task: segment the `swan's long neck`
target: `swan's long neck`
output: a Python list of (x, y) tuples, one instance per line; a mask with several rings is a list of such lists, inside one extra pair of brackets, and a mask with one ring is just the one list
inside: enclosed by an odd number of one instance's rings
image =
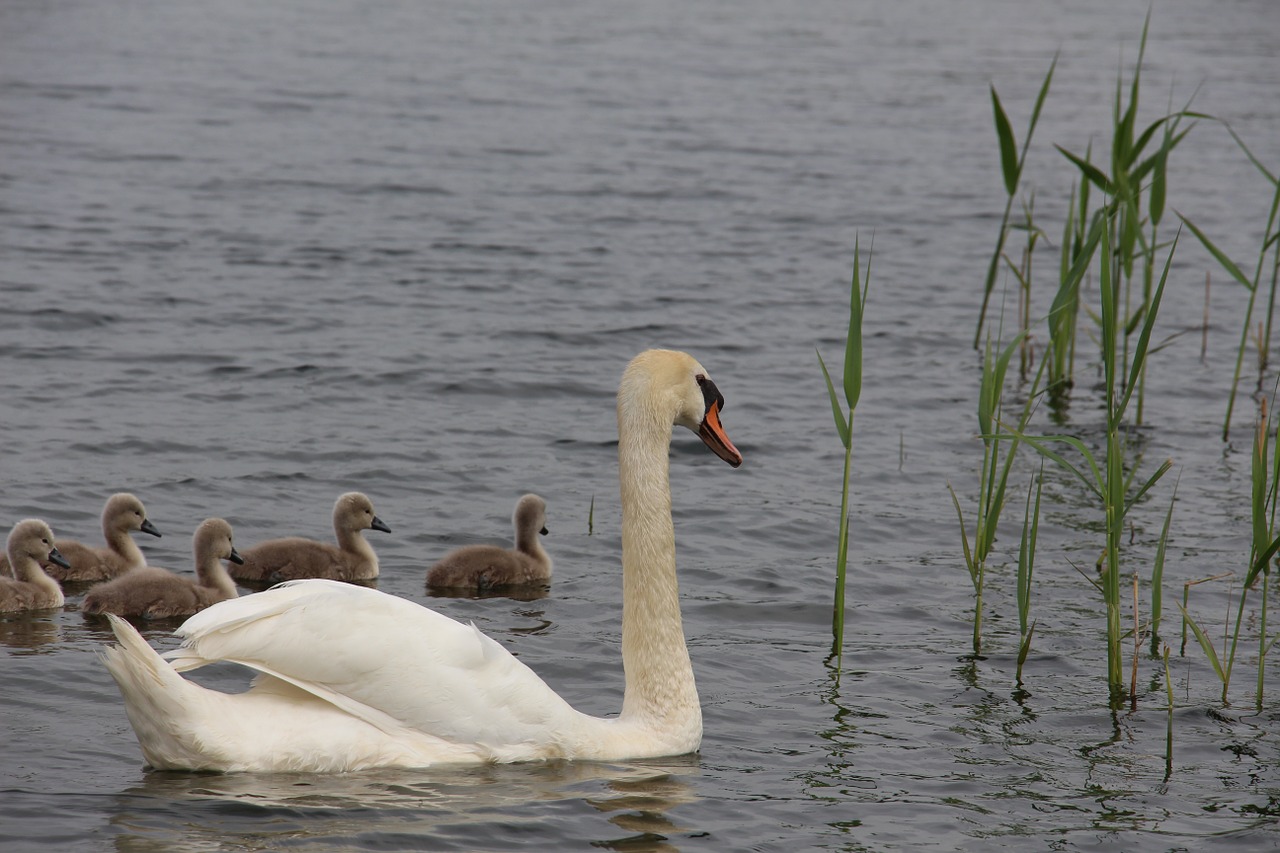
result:
[(624, 405), (619, 406), (619, 453), (622, 518), (623, 606), (622, 651), (626, 683), (622, 717), (668, 732), (695, 729), (700, 737), (701, 715), (691, 663), (685, 643), (679, 604), (669, 478), (668, 458), (672, 426), (670, 419), (662, 419), (656, 411)]
[(135, 566), (146, 565), (145, 556), (130, 534), (130, 531), (110, 524), (109, 520), (104, 517), (103, 522), (103, 533), (109, 548), (127, 560), (129, 566)]

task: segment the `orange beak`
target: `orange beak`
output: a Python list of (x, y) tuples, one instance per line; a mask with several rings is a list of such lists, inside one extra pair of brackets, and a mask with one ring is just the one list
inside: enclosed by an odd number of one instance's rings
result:
[(741, 454), (729, 439), (720, 421), (719, 414), (719, 401), (713, 401), (707, 410), (699, 431), (699, 435), (703, 441), (715, 454), (735, 468), (740, 466), (743, 460)]

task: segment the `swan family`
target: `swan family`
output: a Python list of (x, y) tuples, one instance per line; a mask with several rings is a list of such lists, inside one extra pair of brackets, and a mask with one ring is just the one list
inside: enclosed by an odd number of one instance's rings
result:
[[(131, 623), (103, 606), (118, 643), (102, 651), (103, 662), (117, 683), (145, 760), (153, 769), (338, 772), (383, 767), (424, 767), (444, 763), (508, 762), (557, 759), (618, 760), (686, 754), (700, 748), (702, 715), (681, 619), (669, 477), (670, 446), (675, 425), (693, 430), (716, 456), (737, 468), (743, 459), (719, 421), (724, 399), (705, 368), (683, 351), (649, 350), (634, 358), (624, 371), (617, 393), (618, 457), (622, 515), (622, 651), (625, 691), (619, 715), (599, 718), (578, 711), (502, 645), (473, 627), (409, 600), (345, 581), (347, 576), (287, 580), (265, 591), (224, 598), (201, 608), (176, 630), (181, 646), (161, 656)], [(529, 560), (528, 571), (550, 573), (551, 562), (537, 541), (545, 526), (545, 502), (526, 494), (512, 515), (516, 534), (516, 553)], [(229, 526), (218, 518), (204, 522), (193, 541), (199, 575), (217, 575), (222, 559), (238, 562)], [(181, 674), (220, 661), (238, 663), (257, 673), (248, 692), (231, 694), (205, 688)], [(26, 573), (58, 554), (47, 525), (40, 531), (10, 534), (10, 559)], [(340, 548), (359, 556), (362, 529), (385, 529), (368, 504), (339, 527), (345, 494), (333, 511)], [(481, 557), (454, 564), (459, 582), (478, 587), (497, 560)], [(164, 569), (129, 570), (160, 584)], [(277, 562), (267, 580), (288, 577)], [(249, 565), (253, 548), (243, 550), (243, 565)]]

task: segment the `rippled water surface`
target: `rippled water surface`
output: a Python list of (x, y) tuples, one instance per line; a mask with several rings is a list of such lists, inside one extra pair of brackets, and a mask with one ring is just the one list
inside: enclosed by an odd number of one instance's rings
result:
[[(333, 776), (200, 775), (146, 771), (115, 686), (96, 657), (110, 635), (80, 614), (76, 588), (62, 611), (0, 618), (0, 846), (6, 850), (501, 849), (731, 850), (1264, 849), (1280, 843), (1279, 687), (1253, 712), (1256, 626), (1227, 707), (1199, 650), (1173, 656), (1174, 714), (1169, 717), (1162, 664), (1143, 655), (1136, 711), (1108, 709), (1099, 600), (1070, 564), (1092, 564), (1102, 543), (1097, 515), (1073, 480), (1049, 472), (1034, 608), (1039, 624), (1023, 690), (1015, 689), (1014, 521), (1000, 539), (988, 599), (988, 655), (968, 657), (972, 598), (947, 483), (971, 501), (982, 449), (973, 437), (978, 365), (971, 344), (980, 288), (1004, 201), (987, 86), (997, 85), (1019, 135), (1055, 50), (1059, 66), (1027, 169), (1039, 216), (1059, 224), (1073, 173), (1051, 146), (1103, 149), (1117, 73), (1132, 66), (1147, 4), (1135, 2), (459, 3), (12, 0), (0, 6), (0, 473), (0, 523), (39, 514), (61, 535), (95, 541), (102, 501), (118, 489), (139, 494), (164, 538), (140, 541), (151, 563), (190, 571), (189, 533), (211, 514), (228, 518), (241, 545), (285, 533), (325, 537), (333, 498), (350, 488), (368, 492), (393, 534), (369, 534), (383, 561), (379, 588), (474, 622), (519, 655), (580, 709), (607, 715), (621, 707), (619, 546), (613, 391), (626, 360), (650, 345), (690, 350), (709, 368), (727, 399), (724, 421), (747, 463), (732, 471), (683, 431), (674, 438), (672, 474), (685, 623), (707, 727), (700, 755), (648, 762), (390, 771)], [(1188, 580), (1243, 567), (1248, 553), (1249, 399), (1240, 405), (1231, 444), (1219, 437), (1245, 298), (1194, 240), (1183, 239), (1162, 313), (1147, 402), (1146, 460), (1173, 457), (1180, 480), (1166, 597)], [(1229, 122), (1273, 173), (1280, 165), (1280, 18), (1271, 2), (1154, 2), (1144, 81), (1144, 122), (1186, 101)], [(813, 347), (839, 361), (853, 244), (875, 244), (863, 397), (855, 426), (849, 633), (840, 681), (827, 660), (841, 456)], [(1251, 269), (1271, 201), (1267, 186), (1218, 124), (1202, 120), (1175, 155), (1169, 201)], [(525, 490), (547, 497), (556, 577), (543, 598), (432, 598), (423, 587), (425, 566), (456, 544), (507, 538), (512, 502)], [(1172, 481), (1135, 512), (1131, 561), (1149, 564)], [(1100, 419), (1090, 356), (1064, 428), (1095, 435)], [(1196, 590), (1199, 612), (1225, 614), (1233, 590), (1224, 581)], [(244, 674), (218, 668), (203, 683), (237, 691)], [(169, 649), (173, 625), (154, 625), (147, 638)], [(1215, 277), (1204, 336), (1205, 272)]]

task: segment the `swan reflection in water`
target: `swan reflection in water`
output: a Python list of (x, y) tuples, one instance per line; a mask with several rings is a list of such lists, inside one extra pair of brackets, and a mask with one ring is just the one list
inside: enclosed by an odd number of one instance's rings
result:
[[(355, 848), (405, 836), (435, 837), (444, 845), (485, 847), (487, 838), (497, 846), (517, 835), (532, 848), (595, 839), (593, 847), (648, 851), (679, 850), (679, 837), (694, 830), (679, 825), (667, 812), (698, 800), (689, 777), (702, 771), (696, 755), (676, 758), (625, 763), (555, 762), (540, 764), (439, 767), (423, 770), (375, 770), (345, 774), (218, 774), (160, 771), (145, 773), (139, 784), (120, 792), (110, 822), (116, 850), (224, 848), (231, 839), (241, 849), (279, 849), (284, 845), (309, 849)], [(546, 822), (548, 808), (576, 802), (589, 807), (573, 811), (568, 822)], [(566, 835), (548, 839), (539, 834), (554, 826)]]

